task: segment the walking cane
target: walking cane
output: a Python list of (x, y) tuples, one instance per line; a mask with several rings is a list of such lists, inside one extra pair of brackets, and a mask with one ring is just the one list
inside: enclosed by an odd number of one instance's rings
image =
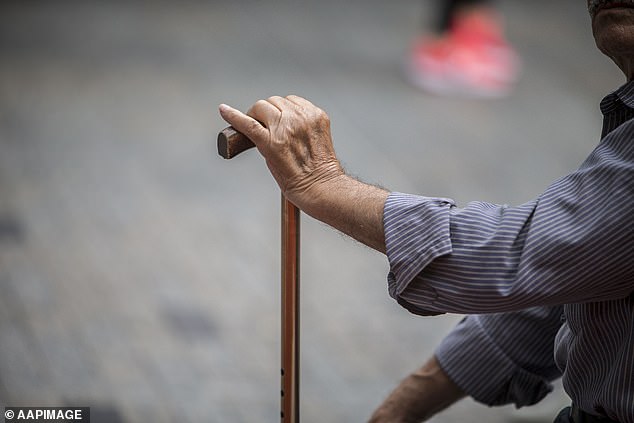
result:
[[(281, 423), (299, 423), (299, 282), (300, 214), (299, 209), (282, 195), (281, 218), (281, 231), (282, 235), (281, 246), (281, 375)], [(224, 159), (230, 159), (242, 152), (255, 146), (248, 138), (230, 126), (221, 131), (218, 135), (218, 152)]]

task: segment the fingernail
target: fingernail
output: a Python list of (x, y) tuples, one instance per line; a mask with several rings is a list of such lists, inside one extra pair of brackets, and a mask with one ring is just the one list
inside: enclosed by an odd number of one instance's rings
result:
[(219, 111), (222, 112), (226, 112), (230, 110), (231, 109), (230, 106), (227, 105), (223, 103), (219, 105)]

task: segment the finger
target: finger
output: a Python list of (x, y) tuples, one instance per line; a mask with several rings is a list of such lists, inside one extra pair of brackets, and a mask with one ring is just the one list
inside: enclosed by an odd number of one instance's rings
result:
[[(315, 122), (323, 122), (323, 118), (329, 119), (328, 118), (327, 114), (321, 109), (308, 100), (302, 97), (295, 95), (289, 95), (285, 98), (294, 105), (293, 106), (303, 114), (311, 119), (315, 119)], [(313, 154), (321, 150), (322, 146), (318, 144), (310, 143), (309, 142), (308, 147), (309, 151)], [(328, 120), (326, 120), (327, 125), (329, 125)]]
[(281, 111), (290, 107), (295, 107), (296, 105), (287, 99), (283, 97), (277, 96), (272, 96), (267, 99), (267, 102), (271, 103), (273, 105)]
[(300, 111), (304, 114), (313, 118), (319, 118), (321, 114), (326, 114), (323, 110), (316, 106), (311, 102), (302, 97), (294, 95), (287, 95), (286, 99), (295, 109)]
[(231, 125), (238, 131), (242, 133), (250, 139), (258, 147), (268, 140), (268, 130), (264, 127), (255, 119), (225, 104), (221, 104), (219, 107), (219, 111), (222, 118)]
[(296, 95), (289, 95), (285, 98), (294, 104), (303, 108), (316, 108), (316, 106), (312, 103), (304, 98)]
[(272, 123), (275, 123), (279, 121), (281, 115), (281, 111), (275, 106), (269, 102), (265, 100), (259, 100), (245, 113), (260, 122), (266, 127), (270, 127)]

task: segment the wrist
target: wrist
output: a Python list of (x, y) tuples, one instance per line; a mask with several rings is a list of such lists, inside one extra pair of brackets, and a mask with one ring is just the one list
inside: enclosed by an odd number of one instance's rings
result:
[(310, 193), (310, 199), (304, 211), (316, 219), (325, 223), (364, 244), (380, 252), (385, 253), (385, 240), (383, 222), (383, 208), (389, 192), (382, 188), (362, 182), (342, 172), (314, 186), (314, 190)]
[(350, 176), (347, 176), (337, 160), (323, 165), (318, 169), (312, 170), (309, 175), (303, 175), (301, 181), (285, 191), (285, 196), (304, 212), (319, 220), (326, 210), (333, 205), (336, 200), (335, 193), (345, 191), (345, 188), (349, 183)]

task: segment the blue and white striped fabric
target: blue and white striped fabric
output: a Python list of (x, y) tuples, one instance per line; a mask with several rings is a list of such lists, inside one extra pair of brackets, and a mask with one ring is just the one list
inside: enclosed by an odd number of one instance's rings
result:
[(634, 422), (634, 83), (630, 82), (601, 101), (604, 123), (601, 142), (577, 171), (555, 182), (537, 199), (517, 207), (502, 206), (478, 202), (459, 208), (450, 200), (391, 193), (385, 205), (384, 218), (387, 251), (390, 267), (388, 286), (390, 295), (411, 312), (423, 315), (446, 313), (471, 313), (449, 334), (436, 351), (440, 363), (454, 381), (475, 399), (491, 405), (513, 403), (519, 406), (536, 403), (551, 390), (549, 382), (562, 375), (565, 389), (575, 404), (585, 411), (626, 423)]

